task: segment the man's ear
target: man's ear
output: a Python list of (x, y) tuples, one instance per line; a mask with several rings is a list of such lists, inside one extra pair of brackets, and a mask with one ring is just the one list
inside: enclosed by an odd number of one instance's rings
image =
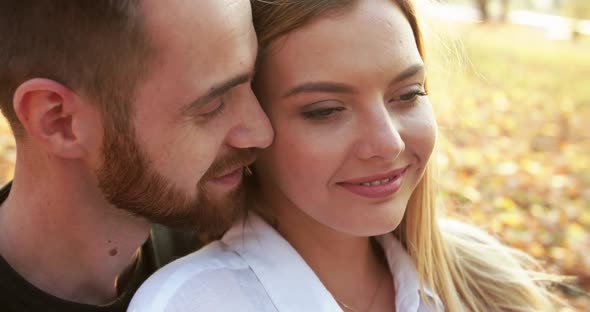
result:
[[(78, 96), (69, 88), (53, 80), (36, 78), (25, 82), (18, 87), (14, 95), (13, 104), (16, 115), (26, 130), (28, 136), (48, 151), (58, 157), (71, 159), (86, 157), (92, 146), (88, 145), (94, 141), (86, 126), (79, 126), (86, 124), (87, 114), (90, 104)], [(96, 120), (92, 120), (88, 126), (92, 127)]]

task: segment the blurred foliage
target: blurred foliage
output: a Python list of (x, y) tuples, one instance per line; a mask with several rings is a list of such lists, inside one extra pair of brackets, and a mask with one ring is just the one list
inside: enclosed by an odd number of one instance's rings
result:
[[(429, 83), (430, 98), (436, 111), (440, 129), (438, 164), (445, 205), (451, 215), (479, 225), (498, 236), (502, 241), (525, 251), (542, 260), (551, 272), (576, 276), (581, 289), (590, 290), (590, 38), (582, 38), (578, 42), (552, 41), (546, 39), (542, 31), (506, 25), (453, 25), (442, 38), (431, 37), (430, 42), (445, 43), (444, 48), (430, 56)], [(564, 294), (572, 304), (583, 311), (590, 311), (590, 298), (580, 291), (566, 290)], [(439, 30), (446, 26), (435, 25)]]
[(437, 1), (443, 3), (458, 5), (470, 6), (477, 9), (482, 14), (481, 10), (488, 10), (488, 14), (494, 13), (494, 11), (506, 9), (521, 10), (528, 10), (547, 13), (558, 14), (580, 19), (590, 19), (590, 0), (429, 0), (432, 1)]
[(3, 184), (11, 179), (13, 175), (15, 167), (14, 166), (16, 159), (16, 152), (14, 140), (12, 133), (8, 124), (6, 120), (2, 116), (0, 119), (0, 183)]
[(590, 19), (590, 1), (586, 0), (562, 0), (562, 10), (565, 15), (575, 18), (582, 19)]

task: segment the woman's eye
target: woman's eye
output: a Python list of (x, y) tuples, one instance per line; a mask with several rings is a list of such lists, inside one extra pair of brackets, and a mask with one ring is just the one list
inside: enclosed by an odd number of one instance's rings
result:
[(305, 112), (302, 113), (305, 119), (325, 119), (329, 118), (337, 113), (345, 110), (345, 108), (343, 107), (332, 107), (330, 108), (323, 108)]
[(413, 91), (402, 95), (397, 98), (394, 98), (390, 100), (390, 102), (394, 102), (398, 101), (403, 102), (415, 102), (419, 96), (425, 96), (429, 95), (425, 92), (423, 91)]

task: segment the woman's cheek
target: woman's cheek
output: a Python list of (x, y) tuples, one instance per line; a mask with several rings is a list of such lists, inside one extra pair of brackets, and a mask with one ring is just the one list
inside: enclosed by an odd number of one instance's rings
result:
[(410, 113), (405, 115), (400, 121), (403, 128), (402, 139), (404, 140), (406, 149), (419, 159), (424, 163), (428, 160), (433, 150), (437, 134), (437, 125), (432, 111), (428, 105), (423, 107), (418, 107)]
[(420, 150), (420, 158), (425, 162), (427, 162), (431, 155), (434, 148), (435, 143), (437, 135), (437, 124), (432, 111), (429, 109), (423, 111), (421, 115), (416, 121), (415, 129), (416, 127), (416, 140)]

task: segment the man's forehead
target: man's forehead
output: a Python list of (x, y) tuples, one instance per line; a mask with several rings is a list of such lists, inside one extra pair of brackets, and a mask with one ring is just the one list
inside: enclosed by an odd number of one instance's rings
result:
[(217, 21), (225, 20), (229, 20), (229, 17), (233, 17), (242, 12), (251, 15), (251, 9), (250, 0), (168, 0), (164, 1), (158, 0), (142, 0), (141, 10), (143, 14), (148, 20), (153, 21), (160, 19), (166, 22), (174, 22), (189, 19), (197, 21), (201, 21), (205, 24)]
[(164, 1), (156, 0), (143, 0), (142, 11), (147, 29), (150, 34), (158, 43), (176, 37), (186, 37), (205, 40), (209, 38), (220, 38), (237, 33), (241, 30), (251, 25), (250, 0), (168, 0)]
[(177, 94), (179, 103), (190, 103), (198, 97), (206, 95), (213, 88), (235, 77), (246, 74), (251, 75), (256, 57), (256, 36), (252, 24), (249, 0), (146, 0), (145, 13), (147, 30), (156, 53), (151, 77), (148, 82), (149, 88), (156, 88), (166, 94)]

